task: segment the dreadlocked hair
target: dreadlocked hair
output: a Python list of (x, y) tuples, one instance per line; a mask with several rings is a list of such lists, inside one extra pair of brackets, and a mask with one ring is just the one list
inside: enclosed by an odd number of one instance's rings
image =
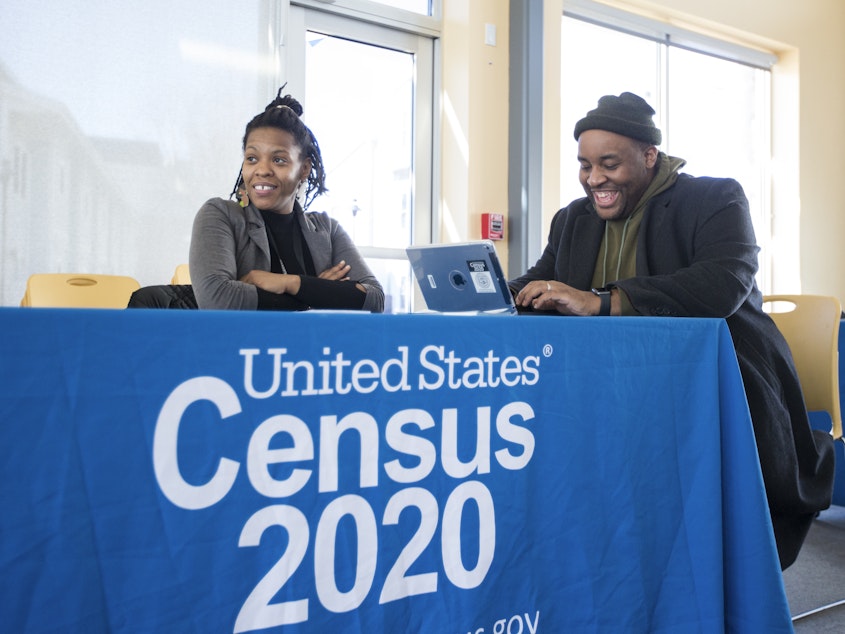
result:
[[(294, 138), (295, 143), (300, 147), (304, 157), (311, 161), (311, 169), (307, 178), (302, 208), (306, 210), (314, 199), (328, 190), (325, 184), (326, 174), (317, 140), (313, 133), (301, 120), (303, 109), (300, 103), (290, 95), (281, 95), (286, 83), (278, 90), (276, 98), (268, 104), (263, 112), (255, 116), (246, 126), (242, 147), (246, 148), (247, 138), (254, 129), (265, 127), (272, 127), (289, 132)], [(240, 172), (230, 197), (234, 198), (239, 197), (239, 191), (245, 186)]]

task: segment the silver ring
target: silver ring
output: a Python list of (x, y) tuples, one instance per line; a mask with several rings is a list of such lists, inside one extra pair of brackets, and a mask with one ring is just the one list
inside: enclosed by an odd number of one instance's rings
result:
[(551, 291), (551, 287), (549, 282), (547, 282), (547, 292), (550, 292)]

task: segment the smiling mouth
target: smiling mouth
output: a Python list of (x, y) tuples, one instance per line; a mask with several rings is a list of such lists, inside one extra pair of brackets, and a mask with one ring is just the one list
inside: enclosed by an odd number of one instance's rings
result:
[(275, 187), (270, 185), (265, 185), (261, 184), (263, 185), (256, 185), (252, 188), (258, 192), (267, 192), (271, 191), (275, 189)]
[(619, 192), (616, 190), (611, 191), (603, 190), (593, 190), (592, 193), (595, 205), (604, 208), (612, 206), (615, 204), (619, 196)]

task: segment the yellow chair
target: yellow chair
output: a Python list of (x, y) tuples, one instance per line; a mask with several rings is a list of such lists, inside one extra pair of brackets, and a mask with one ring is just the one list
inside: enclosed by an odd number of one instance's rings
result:
[(20, 305), (26, 307), (114, 308), (126, 308), (131, 294), (141, 286), (138, 281), (129, 276), (94, 274), (41, 273), (31, 275), (28, 279), (25, 292)]
[(788, 344), (793, 356), (808, 411), (827, 411), (832, 419), (832, 434), (835, 439), (842, 438), (842, 424), (840, 407), (838, 342), (841, 314), (841, 306), (838, 299), (830, 296), (812, 295), (768, 295), (763, 298), (764, 308), (775, 322)]
[(191, 281), (188, 264), (183, 263), (178, 265), (171, 280), (171, 284), (176, 285), (184, 285), (191, 284)]

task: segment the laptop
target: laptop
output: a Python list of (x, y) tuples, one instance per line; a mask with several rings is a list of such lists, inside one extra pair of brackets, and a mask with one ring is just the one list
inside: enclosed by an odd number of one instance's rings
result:
[(406, 252), (418, 284), (429, 311), (443, 313), (500, 314), (512, 315), (517, 312), (493, 243), (490, 239), (471, 242), (414, 246), (407, 247)]

